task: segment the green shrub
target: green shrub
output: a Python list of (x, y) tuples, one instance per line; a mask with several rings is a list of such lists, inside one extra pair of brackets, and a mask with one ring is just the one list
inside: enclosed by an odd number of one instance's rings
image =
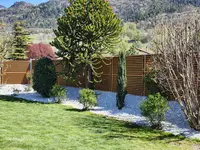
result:
[(80, 93), (79, 101), (80, 99), (80, 103), (82, 103), (84, 107), (83, 110), (87, 110), (91, 108), (92, 107), (97, 105), (97, 96), (93, 90), (87, 89), (82, 89), (81, 91), (80, 89), (79, 95)]
[(149, 95), (146, 101), (142, 102), (142, 104), (140, 106), (141, 111), (142, 115), (146, 117), (150, 122), (152, 126), (152, 128), (161, 129), (162, 125), (161, 127), (161, 120), (162, 122), (165, 118), (165, 114), (168, 109), (169, 109), (167, 100), (163, 97), (159, 94), (161, 93), (157, 93), (154, 95)]
[(61, 103), (62, 103), (63, 100), (67, 98), (66, 89), (63, 87), (59, 85), (55, 84), (52, 89), (51, 91), (51, 95), (54, 97), (55, 97), (56, 102)]
[(26, 74), (26, 78), (28, 82), (28, 85), (29, 83), (31, 88), (32, 88), (33, 82), (33, 77), (32, 79), (33, 74), (33, 72), (31, 76), (30, 72), (27, 72)]
[(51, 90), (53, 86), (54, 85), (55, 85), (57, 78), (56, 73), (56, 69), (51, 59), (47, 58), (40, 58), (36, 63), (34, 68), (33, 81), (33, 89), (43, 96), (44, 97), (50, 97), (51, 95)]
[(31, 77), (30, 73), (26, 73), (26, 79), (30, 82), (32, 78)]

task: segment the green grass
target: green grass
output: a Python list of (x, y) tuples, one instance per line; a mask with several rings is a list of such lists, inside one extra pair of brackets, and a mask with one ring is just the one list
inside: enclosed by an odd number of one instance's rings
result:
[(20, 150), (24, 149), (29, 150), (35, 149), (36, 150), (60, 150), (58, 149), (67, 150), (147, 150), (161, 150), (189, 149), (198, 148), (198, 142), (185, 139), (186, 138), (171, 135), (162, 132), (140, 127), (124, 122), (106, 118), (102, 116), (95, 115), (88, 112), (82, 112), (66, 106), (55, 104), (44, 104), (24, 102), (25, 101), (9, 97), (0, 96), (0, 150)]

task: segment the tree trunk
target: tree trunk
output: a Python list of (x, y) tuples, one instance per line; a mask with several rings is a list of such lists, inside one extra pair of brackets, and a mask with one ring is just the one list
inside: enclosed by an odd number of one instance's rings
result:
[(87, 68), (87, 72), (86, 81), (86, 88), (92, 89), (93, 91), (94, 87), (94, 77), (93, 72), (90, 66), (85, 67)]

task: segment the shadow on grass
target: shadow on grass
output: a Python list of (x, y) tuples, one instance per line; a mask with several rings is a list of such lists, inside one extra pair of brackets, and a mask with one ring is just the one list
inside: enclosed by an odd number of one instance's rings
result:
[(27, 100), (20, 98), (19, 98), (12, 96), (8, 96), (0, 95), (0, 101), (16, 102), (24, 103), (28, 103), (41, 104), (48, 104), (48, 103), (33, 101)]
[[(144, 131), (153, 133), (154, 134), (158, 134), (155, 136), (149, 137), (146, 139), (150, 140), (154, 140), (152, 141), (159, 140), (164, 140), (170, 142), (174, 142), (184, 140), (186, 139), (186, 137), (179, 135), (174, 135), (170, 133), (166, 133), (160, 130), (156, 130), (149, 127), (142, 127), (132, 123), (128, 122), (127, 121), (124, 125), (126, 128), (140, 131), (144, 130)], [(173, 141), (170, 141), (171, 140)]]
[[(181, 136), (176, 136), (172, 134), (163, 132), (164, 131), (154, 130), (153, 129), (146, 127), (142, 127), (135, 124), (129, 122), (119, 121), (118, 120), (99, 115), (97, 115), (86, 113), (81, 113), (85, 115), (81, 116), (83, 115), (78, 116), (80, 117), (74, 118), (75, 120), (74, 124), (79, 127), (85, 129), (89, 130), (91, 132), (95, 133), (99, 136), (102, 136), (102, 138), (106, 138), (108, 140), (116, 139), (131, 140), (138, 139), (146, 141), (161, 141), (165, 143), (181, 142), (182, 140), (186, 139), (185, 137)], [(74, 112), (84, 112), (77, 109), (66, 109), (67, 111)]]
[(71, 112), (87, 112), (85, 110), (81, 109), (72, 108), (69, 108), (65, 109), (66, 111)]

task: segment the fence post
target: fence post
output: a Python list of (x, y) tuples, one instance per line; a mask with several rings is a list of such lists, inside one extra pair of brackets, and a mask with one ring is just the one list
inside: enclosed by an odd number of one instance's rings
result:
[(111, 93), (113, 90), (113, 59), (112, 57), (111, 62), (110, 68), (111, 82), (110, 84), (111, 88), (110, 86)]
[(3, 82), (3, 68), (4, 64), (3, 60), (1, 61), (0, 74), (1, 74), (0, 79), (0, 83), (2, 86)]
[(32, 60), (31, 58), (29, 62), (30, 64), (30, 74), (32, 78)]
[(146, 64), (146, 55), (143, 55), (143, 96), (146, 95), (146, 88), (144, 78), (145, 80), (145, 76)]

